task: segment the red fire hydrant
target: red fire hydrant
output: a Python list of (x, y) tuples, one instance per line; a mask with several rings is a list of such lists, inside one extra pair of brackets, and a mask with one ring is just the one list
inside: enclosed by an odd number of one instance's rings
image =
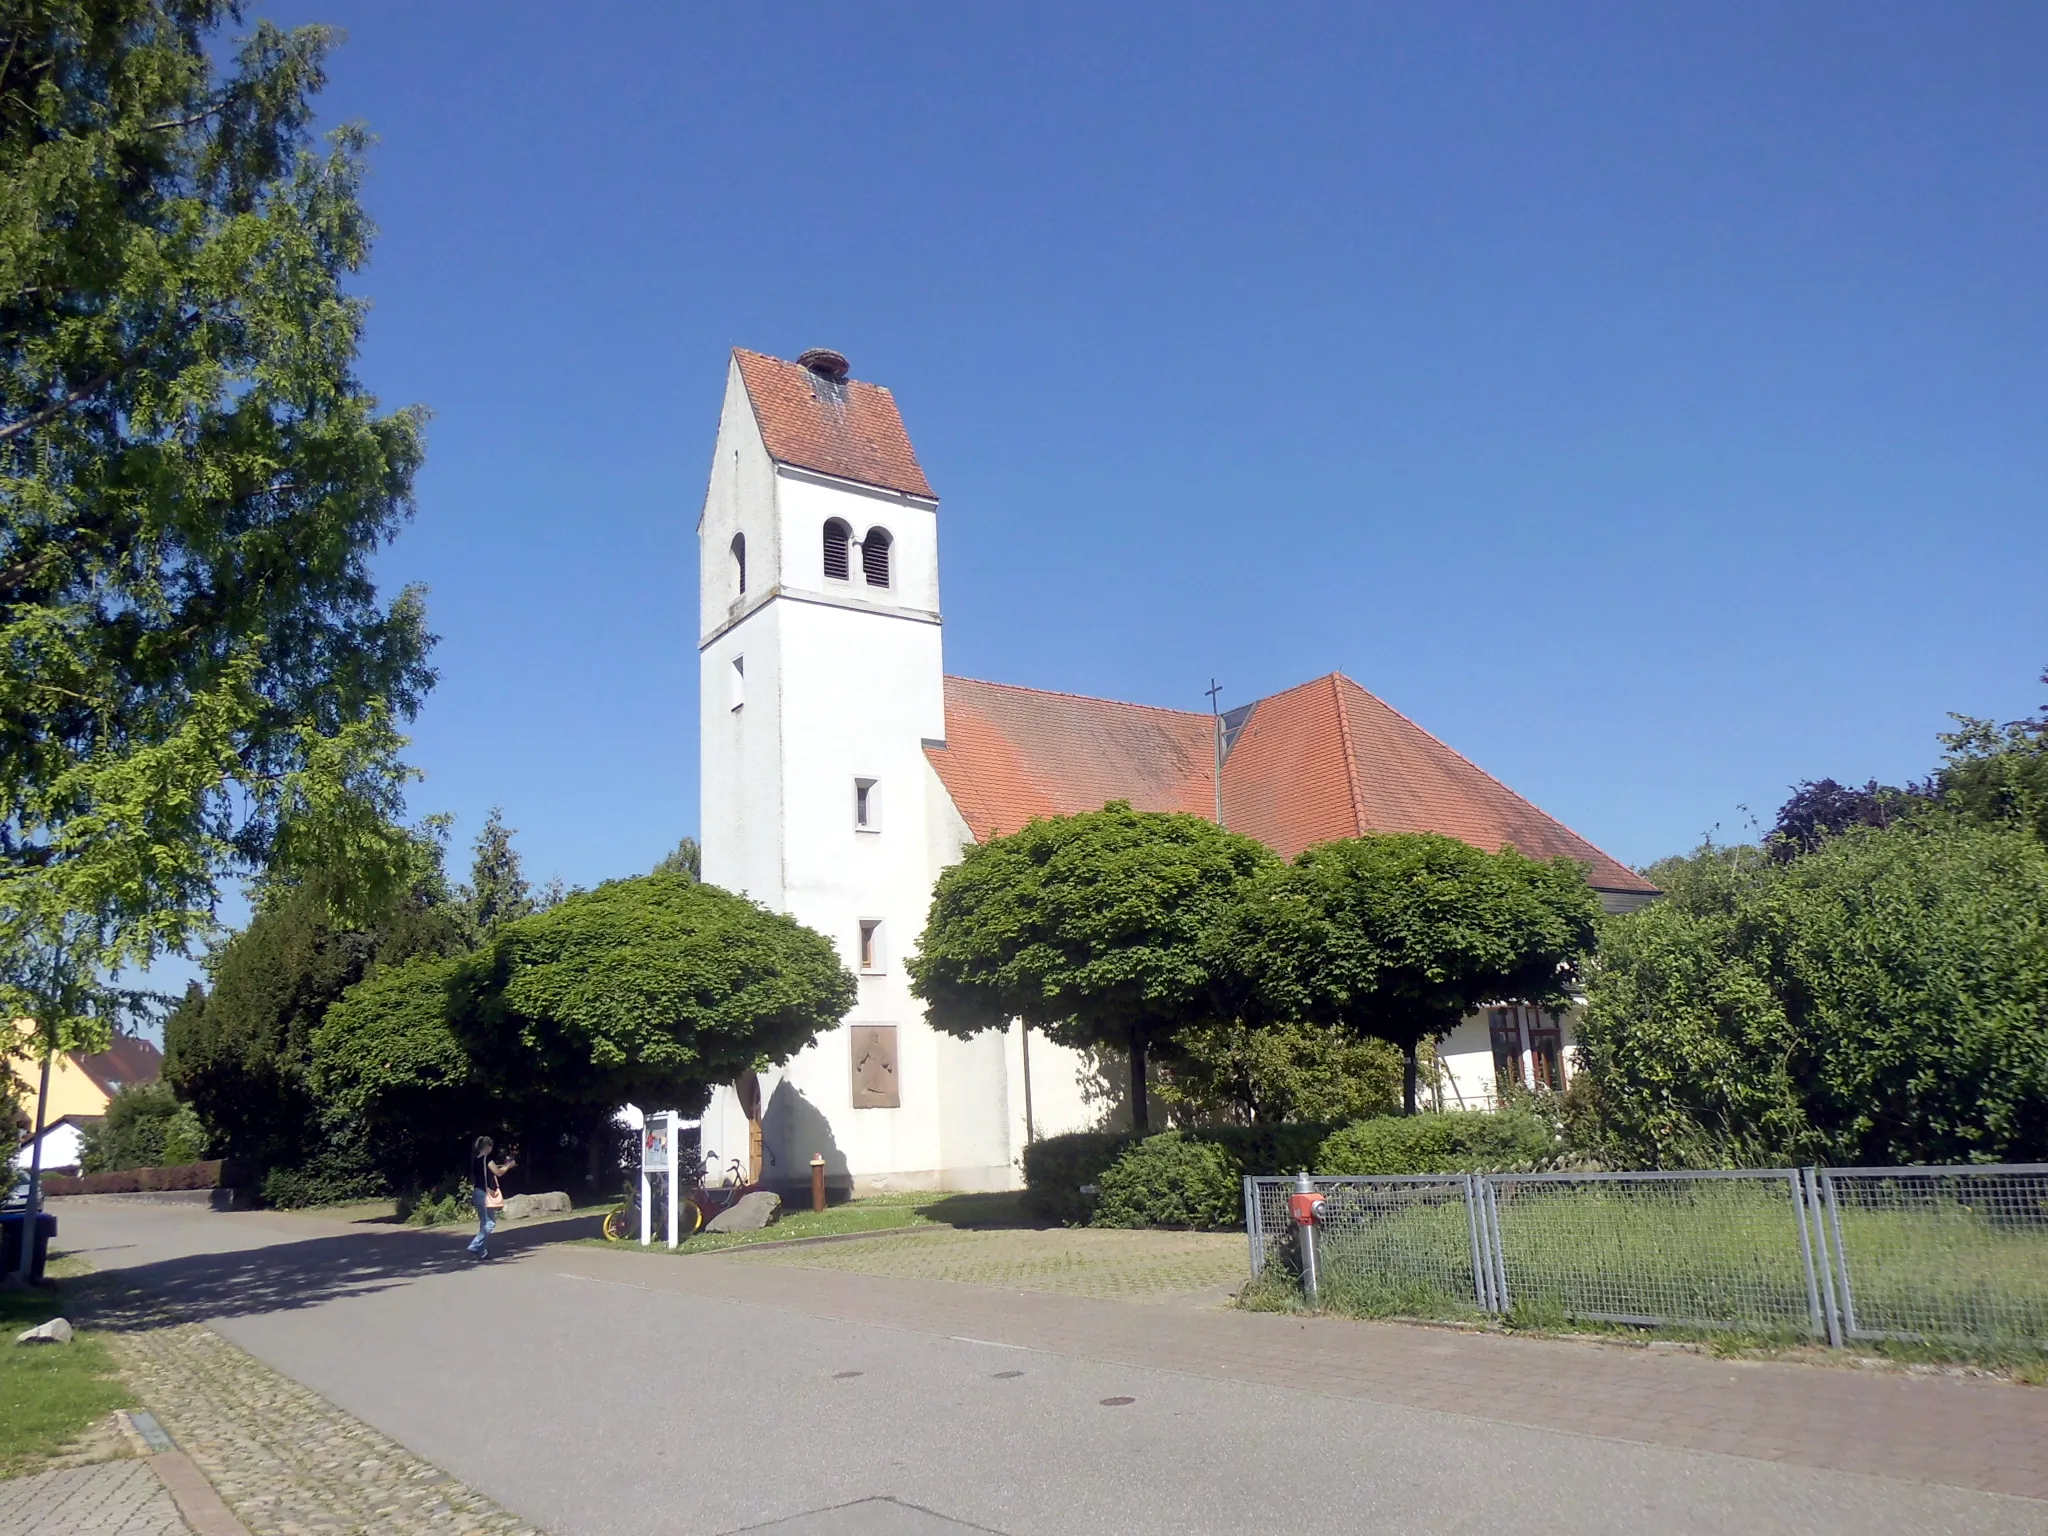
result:
[(1317, 1249), (1317, 1230), (1325, 1213), (1325, 1197), (1315, 1189), (1310, 1175), (1304, 1170), (1297, 1175), (1295, 1190), (1289, 1196), (1289, 1213), (1295, 1225), (1304, 1295), (1311, 1309), (1319, 1306), (1319, 1269)]
[(1313, 1191), (1304, 1193), (1294, 1193), (1289, 1196), (1290, 1215), (1297, 1225), (1315, 1225), (1321, 1223), (1325, 1207), (1325, 1198), (1322, 1194)]

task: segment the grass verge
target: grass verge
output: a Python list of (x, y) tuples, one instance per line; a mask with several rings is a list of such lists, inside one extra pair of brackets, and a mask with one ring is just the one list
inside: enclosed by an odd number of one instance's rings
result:
[(19, 1332), (59, 1316), (68, 1316), (86, 1266), (78, 1260), (53, 1255), (49, 1269), (58, 1284), (25, 1291), (0, 1291), (0, 1479), (32, 1472), (110, 1412), (135, 1401), (118, 1377), (105, 1343), (90, 1332), (77, 1332), (70, 1344), (25, 1346), (13, 1342)]

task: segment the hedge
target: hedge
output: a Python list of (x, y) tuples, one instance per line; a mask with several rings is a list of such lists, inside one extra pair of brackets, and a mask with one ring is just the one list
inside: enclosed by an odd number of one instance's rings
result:
[[(1318, 1167), (1319, 1150), (1334, 1128), (1326, 1125), (1265, 1124), (1185, 1129), (1141, 1139), (1132, 1132), (1079, 1132), (1050, 1137), (1031, 1143), (1024, 1152), (1025, 1210), (1040, 1220), (1068, 1225), (1123, 1225), (1099, 1218), (1100, 1193), (1082, 1193), (1085, 1186), (1101, 1191), (1106, 1174), (1136, 1145), (1163, 1135), (1217, 1149), (1230, 1168), (1233, 1185), (1246, 1173), (1279, 1174)], [(1135, 1198), (1129, 1181), (1122, 1182), (1119, 1202)], [(1173, 1209), (1171, 1190), (1161, 1192), (1162, 1209)], [(1231, 1203), (1234, 1214), (1240, 1197), (1233, 1192)], [(1230, 1223), (1241, 1219), (1241, 1213), (1230, 1216)]]
[(230, 1163), (217, 1159), (169, 1167), (145, 1167), (77, 1176), (46, 1174), (41, 1177), (41, 1190), (47, 1195), (56, 1196), (216, 1189), (231, 1184)]
[(1127, 1149), (1101, 1176), (1092, 1226), (1131, 1228), (1148, 1227), (1210, 1229), (1233, 1226), (1241, 1221), (1243, 1167), (1218, 1142), (1185, 1132), (1170, 1131), (1145, 1138)]
[(1540, 1117), (1521, 1109), (1498, 1112), (1452, 1111), (1404, 1117), (1388, 1116), (1357, 1122), (1332, 1134), (1322, 1143), (1314, 1169), (1318, 1174), (1364, 1176), (1513, 1170), (1537, 1164), (1557, 1154), (1555, 1133)]

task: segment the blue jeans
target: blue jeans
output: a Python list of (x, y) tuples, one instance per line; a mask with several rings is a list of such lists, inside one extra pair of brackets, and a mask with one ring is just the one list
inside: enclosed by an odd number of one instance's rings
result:
[(472, 1201), (477, 1213), (479, 1229), (476, 1235), (468, 1245), (468, 1251), (481, 1256), (487, 1252), (488, 1240), (496, 1225), (494, 1215), (487, 1203), (487, 1192), (482, 1189), (473, 1189)]

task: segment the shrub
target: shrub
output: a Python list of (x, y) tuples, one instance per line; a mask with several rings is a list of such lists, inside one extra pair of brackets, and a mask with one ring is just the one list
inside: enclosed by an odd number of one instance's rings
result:
[[(1033, 1143), (1025, 1150), (1025, 1211), (1039, 1219), (1069, 1225), (1182, 1225), (1187, 1223), (1134, 1220), (1129, 1222), (1097, 1220), (1100, 1195), (1082, 1193), (1090, 1185), (1106, 1191), (1105, 1175), (1141, 1139), (1130, 1132), (1083, 1132), (1050, 1137)], [(1319, 1167), (1320, 1150), (1333, 1128), (1327, 1125), (1260, 1124), (1186, 1129), (1160, 1134), (1215, 1148), (1241, 1179), (1243, 1174), (1272, 1175)], [(1227, 1225), (1241, 1220), (1241, 1191), (1233, 1183)]]
[(1359, 1122), (1330, 1135), (1323, 1143), (1314, 1171), (1323, 1175), (1382, 1176), (1508, 1169), (1542, 1162), (1557, 1154), (1556, 1136), (1541, 1118), (1523, 1109), (1499, 1112), (1461, 1111), (1385, 1117)]
[(473, 1214), (471, 1186), (467, 1178), (456, 1174), (450, 1174), (428, 1189), (408, 1189), (398, 1196), (396, 1215), (403, 1221), (414, 1226), (432, 1226), (464, 1220)]
[(119, 1087), (113, 1094), (104, 1117), (84, 1131), (80, 1171), (92, 1174), (135, 1168), (180, 1166), (201, 1160), (207, 1147), (204, 1129), (191, 1107), (181, 1103), (167, 1083), (156, 1082)]
[(1241, 1220), (1242, 1168), (1218, 1142), (1174, 1130), (1148, 1137), (1127, 1149), (1100, 1177), (1100, 1194), (1091, 1224), (1106, 1227), (1214, 1228), (1235, 1225)]
[(1132, 1132), (1075, 1132), (1044, 1138), (1028, 1144), (1024, 1152), (1025, 1192), (1022, 1204), (1026, 1213), (1044, 1221), (1066, 1225), (1086, 1224), (1094, 1213), (1096, 1196), (1082, 1193), (1083, 1186), (1095, 1186), (1120, 1155), (1138, 1139)]
[(47, 1174), (42, 1179), (42, 1193), (51, 1196), (197, 1190), (225, 1187), (235, 1182), (236, 1173), (232, 1165), (219, 1159), (167, 1167), (146, 1167), (74, 1176)]

